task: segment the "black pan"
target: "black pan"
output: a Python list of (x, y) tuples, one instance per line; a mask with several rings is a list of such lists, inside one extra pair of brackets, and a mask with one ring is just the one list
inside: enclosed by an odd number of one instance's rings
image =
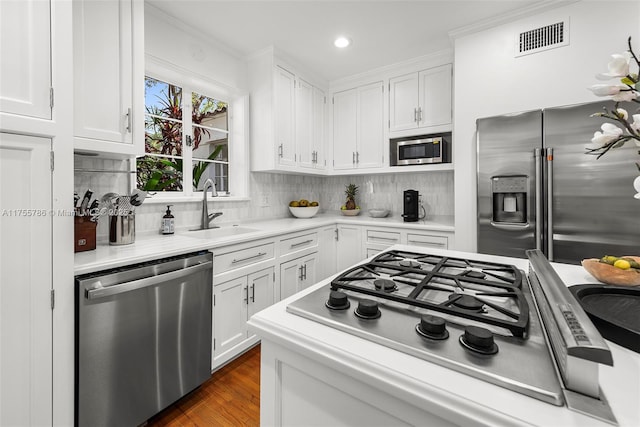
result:
[(571, 286), (569, 289), (581, 305), (603, 337), (618, 344), (636, 352), (640, 353), (640, 287), (625, 287), (605, 285), (587, 284)]

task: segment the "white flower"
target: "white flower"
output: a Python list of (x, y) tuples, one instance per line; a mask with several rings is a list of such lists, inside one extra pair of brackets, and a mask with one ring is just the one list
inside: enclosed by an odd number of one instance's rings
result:
[(634, 196), (636, 199), (640, 199), (640, 176), (639, 176), (637, 177), (636, 177), (633, 183), (634, 187), (637, 192)]
[(612, 96), (612, 100), (615, 101), (619, 102), (624, 101), (631, 101), (635, 99), (638, 95), (637, 91), (627, 90), (625, 91), (620, 91), (619, 93)]
[(596, 95), (599, 96), (606, 96), (615, 95), (619, 93), (621, 89), (625, 88), (624, 86), (616, 85), (602, 84), (592, 85), (589, 89)]
[(630, 123), (630, 127), (637, 132), (640, 132), (640, 114), (635, 114), (631, 117), (633, 118), (633, 122)]
[(621, 115), (623, 120), (627, 120), (628, 118), (628, 114), (626, 110), (622, 108), (619, 108), (615, 111), (620, 115)]
[(598, 131), (594, 133), (594, 136), (591, 141), (593, 143), (601, 146), (606, 144), (616, 139), (623, 134), (623, 130), (617, 126), (611, 123), (605, 123), (601, 126), (602, 132)]
[(609, 72), (596, 75), (596, 79), (597, 78), (601, 80), (606, 80), (617, 77), (626, 77), (629, 73), (629, 66), (631, 55), (628, 51), (621, 54), (613, 54), (612, 56), (613, 60), (609, 62), (608, 67)]

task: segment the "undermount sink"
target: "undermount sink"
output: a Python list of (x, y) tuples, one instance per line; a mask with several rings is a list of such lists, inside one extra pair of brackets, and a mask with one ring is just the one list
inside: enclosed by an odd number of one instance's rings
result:
[(206, 229), (190, 230), (189, 235), (197, 238), (208, 239), (213, 239), (232, 236), (254, 232), (260, 231), (258, 229), (246, 227), (233, 226), (231, 227), (214, 228)]

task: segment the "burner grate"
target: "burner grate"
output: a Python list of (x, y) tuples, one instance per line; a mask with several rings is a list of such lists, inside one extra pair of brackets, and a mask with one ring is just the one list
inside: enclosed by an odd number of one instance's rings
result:
[[(424, 308), (475, 321), (503, 328), (511, 332), (514, 336), (523, 337), (527, 332), (529, 316), (529, 307), (521, 290), (522, 282), (522, 273), (513, 266), (448, 257), (399, 251), (390, 251), (380, 255), (367, 264), (357, 266), (343, 273), (331, 282), (331, 289), (336, 290), (343, 289), (410, 306)], [(375, 286), (373, 282), (381, 280), (391, 280), (396, 284), (395, 288)]]

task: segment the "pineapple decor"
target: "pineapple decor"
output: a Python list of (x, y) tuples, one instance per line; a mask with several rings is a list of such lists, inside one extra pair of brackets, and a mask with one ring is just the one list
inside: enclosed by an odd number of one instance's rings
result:
[[(347, 198), (345, 204), (341, 208), (343, 214), (349, 214), (353, 215), (358, 213), (360, 208), (356, 203), (355, 198), (358, 192), (358, 188), (359, 187), (352, 183), (345, 186), (345, 194)], [(347, 213), (346, 211), (352, 211)]]

